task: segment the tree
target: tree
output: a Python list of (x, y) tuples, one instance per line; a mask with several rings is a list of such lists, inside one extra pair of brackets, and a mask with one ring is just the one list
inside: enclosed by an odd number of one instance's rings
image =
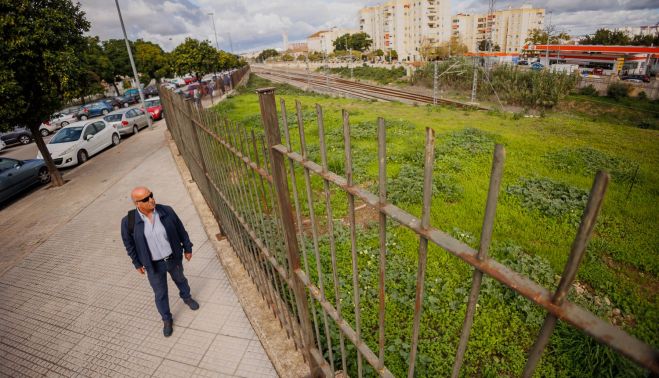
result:
[[(111, 72), (106, 76), (102, 77), (107, 83), (111, 83), (114, 87), (117, 95), (120, 94), (115, 82), (121, 81), (120, 76), (132, 76), (133, 74), (124, 39), (112, 39), (102, 42), (104, 52), (110, 61), (111, 65)], [(134, 51), (133, 43), (129, 41), (132, 51)]]
[(396, 50), (391, 50), (390, 53), (390, 59), (393, 60), (398, 60), (398, 54)]
[(286, 54), (282, 56), (282, 60), (286, 62), (289, 62), (294, 60), (294, 57), (293, 56), (289, 54)]
[[(159, 45), (151, 42), (139, 39), (134, 42), (135, 63), (139, 73), (145, 76), (139, 80), (148, 82), (155, 78), (158, 83), (162, 77), (169, 76), (171, 73), (171, 66), (167, 55)], [(125, 46), (124, 47), (124, 51), (126, 51)]]
[(500, 46), (492, 43), (490, 40), (483, 40), (479, 42), (478, 46), (478, 50), (481, 51), (500, 51)]
[(544, 44), (559, 44), (562, 42), (569, 41), (571, 37), (567, 33), (563, 32), (555, 32), (553, 26), (550, 31), (539, 29), (532, 29), (529, 34), (525, 41), (525, 42), (533, 45)]
[(607, 29), (601, 28), (596, 31), (594, 35), (591, 36), (589, 35), (579, 41), (580, 45), (629, 45), (632, 40), (628, 35), (621, 31), (612, 31)]
[(179, 45), (171, 52), (173, 68), (179, 74), (185, 74), (190, 73), (195, 75), (198, 80), (204, 75), (218, 69), (219, 65), (219, 59), (216, 48), (212, 47), (209, 41), (201, 41), (187, 37), (184, 42)]
[(363, 32), (359, 32), (351, 35), (348, 42), (353, 50), (363, 52), (371, 48), (373, 42), (369, 35)]
[(70, 0), (0, 0), (0, 62), (0, 98), (4, 99), (0, 111), (0, 129), (6, 130), (15, 125), (23, 124), (29, 127), (50, 172), (53, 184), (58, 187), (64, 183), (61, 175), (55, 166), (38, 129), (42, 121), (62, 106), (65, 90), (75, 84), (72, 80), (78, 75), (80, 68), (78, 52), (85, 44), (83, 33), (89, 30), (90, 25), (81, 9), (79, 3), (74, 5)]
[(258, 61), (262, 62), (269, 58), (278, 56), (280, 54), (274, 49), (264, 49), (257, 57), (257, 61)]
[(75, 77), (72, 77), (71, 82), (76, 84), (70, 86), (64, 93), (63, 100), (67, 102), (75, 98), (80, 98), (84, 101), (85, 96), (96, 94), (103, 91), (102, 83), (103, 77), (111, 77), (112, 73), (112, 64), (104, 52), (98, 37), (85, 37), (84, 45), (80, 49), (78, 54), (80, 61), (79, 69)]
[(659, 44), (659, 34), (655, 34), (653, 35), (650, 34), (646, 35), (635, 35), (632, 39), (631, 44), (637, 46), (658, 46)]

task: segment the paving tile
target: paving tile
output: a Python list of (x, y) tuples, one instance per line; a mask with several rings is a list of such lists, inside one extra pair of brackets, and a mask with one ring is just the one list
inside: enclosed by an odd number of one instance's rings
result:
[(252, 340), (256, 338), (256, 335), (253, 329), (251, 324), (242, 310), (243, 309), (237, 309), (231, 313), (220, 331), (220, 334), (244, 339), (248, 339)]
[(266, 377), (279, 377), (263, 348), (259, 340), (251, 340), (245, 353), (235, 373), (236, 376), (249, 378)]
[(202, 361), (199, 363), (199, 367), (220, 372), (226, 374), (234, 374), (242, 358), (246, 351), (250, 341), (233, 337), (218, 335), (210, 346)]
[(194, 277), (199, 276), (201, 272), (205, 269), (206, 265), (212, 260), (209, 258), (199, 256), (195, 253), (193, 253), (193, 257), (189, 262), (185, 261), (183, 264), (184, 268), (184, 272), (186, 276)]
[(179, 340), (185, 328), (178, 324), (177, 320), (174, 321), (174, 333), (168, 337), (163, 336), (163, 324), (160, 322), (152, 328), (141, 343), (138, 349), (146, 353), (163, 358), (167, 356), (172, 348)]
[(208, 332), (218, 333), (222, 328), (229, 317), (229, 316), (234, 309), (233, 307), (212, 303), (205, 303), (196, 311), (197, 313), (194, 319), (190, 324), (190, 328), (207, 331)]
[(154, 374), (155, 377), (167, 377), (178, 378), (193, 377), (196, 367), (194, 366), (166, 359), (164, 359)]
[(178, 329), (174, 330), (179, 332), (183, 331), (183, 333), (174, 345), (167, 356), (168, 359), (197, 366), (196, 365), (200, 362), (216, 335), (212, 333), (197, 330), (188, 328)]
[[(171, 311), (175, 326), (189, 327), (199, 312), (199, 310), (194, 311), (190, 309), (188, 305), (184, 303), (182, 299), (176, 298), (174, 301), (170, 300), (170, 311)], [(205, 307), (205, 303), (200, 303), (200, 308)]]
[(220, 283), (220, 280), (211, 278), (196, 277), (189, 279), (190, 284), (192, 296), (199, 301), (205, 301), (209, 300)]
[(219, 261), (211, 259), (209, 263), (199, 275), (202, 277), (227, 280), (226, 274)]

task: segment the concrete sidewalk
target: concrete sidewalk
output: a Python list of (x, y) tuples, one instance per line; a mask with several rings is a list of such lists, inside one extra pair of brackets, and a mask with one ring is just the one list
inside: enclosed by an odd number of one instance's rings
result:
[[(140, 148), (140, 138), (147, 139), (156, 147), (147, 151), (144, 159), (101, 190), (65, 222), (43, 238), (42, 243), (0, 276), (0, 376), (175, 376), (272, 377), (277, 375), (243, 310), (208, 238), (166, 144), (164, 124), (151, 131), (143, 132), (122, 143), (117, 151), (129, 154), (128, 148)], [(169, 339), (162, 336), (162, 326), (147, 279), (136, 272), (125, 253), (119, 232), (119, 221), (131, 207), (129, 192), (136, 185), (149, 185), (158, 203), (172, 205), (183, 221), (194, 244), (192, 261), (183, 263), (194, 296), (202, 307), (192, 312), (178, 297), (178, 293), (170, 279), (170, 302), (174, 319), (174, 333)], [(72, 196), (85, 190), (72, 182), (56, 190), (67, 189)], [(96, 158), (86, 163), (91, 167), (103, 168)], [(7, 208), (0, 215), (18, 216)]]

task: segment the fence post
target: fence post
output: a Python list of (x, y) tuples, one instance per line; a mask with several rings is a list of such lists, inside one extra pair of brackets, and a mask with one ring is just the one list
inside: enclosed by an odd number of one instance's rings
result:
[(304, 340), (304, 354), (310, 366), (311, 377), (322, 377), (320, 366), (311, 355), (310, 351), (314, 344), (313, 332), (309, 314), (308, 303), (304, 284), (296, 273), (300, 268), (299, 248), (294, 223), (292, 209), (290, 201), (288, 183), (282, 154), (276, 152), (272, 147), (281, 144), (281, 136), (278, 122), (274, 92), (275, 88), (263, 88), (257, 90), (262, 120), (264, 127), (270, 158), (274, 187), (284, 233), (289, 262), (289, 273), (300, 320), (300, 325)]

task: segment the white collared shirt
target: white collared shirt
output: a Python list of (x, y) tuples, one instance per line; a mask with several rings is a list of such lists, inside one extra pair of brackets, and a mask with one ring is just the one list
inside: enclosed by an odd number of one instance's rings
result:
[(144, 233), (151, 255), (152, 261), (160, 260), (172, 254), (172, 250), (169, 243), (166, 231), (160, 219), (158, 212), (154, 208), (153, 215), (153, 224), (147, 216), (137, 209), (137, 211), (144, 223)]

